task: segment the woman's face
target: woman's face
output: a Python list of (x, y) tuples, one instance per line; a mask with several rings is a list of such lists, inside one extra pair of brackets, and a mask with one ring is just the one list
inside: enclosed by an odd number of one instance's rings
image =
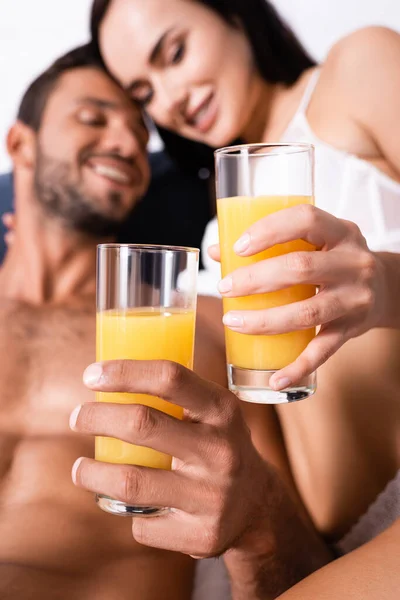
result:
[(228, 24), (213, 11), (194, 0), (113, 0), (100, 29), (100, 44), (103, 57), (108, 68), (133, 98), (139, 101), (156, 123), (181, 135), (216, 147), (225, 145), (239, 137), (251, 117), (251, 111), (258, 79), (250, 45), (241, 29)]

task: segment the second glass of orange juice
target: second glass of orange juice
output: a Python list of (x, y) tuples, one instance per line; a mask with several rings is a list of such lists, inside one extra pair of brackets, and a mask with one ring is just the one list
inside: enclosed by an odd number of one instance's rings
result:
[[(274, 212), (300, 204), (314, 204), (314, 186), (313, 169), (314, 163), (313, 146), (306, 144), (253, 144), (226, 148), (216, 151), (217, 200), (222, 276), (232, 273), (235, 269), (290, 252), (315, 250), (312, 246), (303, 240), (297, 240), (274, 246), (252, 257), (240, 257), (233, 250), (234, 244), (251, 225)], [(269, 379), (278, 370), (294, 361), (298, 357), (315, 335), (316, 328), (277, 335), (251, 335), (238, 333), (225, 327), (229, 387), (242, 400), (259, 403), (282, 403), (303, 399), (314, 393), (316, 386), (315, 373), (287, 390), (277, 392), (270, 388)], [(314, 295), (316, 290), (314, 285), (297, 285), (280, 291), (250, 296), (224, 299), (224, 312), (235, 310), (262, 310), (304, 300)]]
[[(97, 286), (97, 316), (96, 353), (98, 361), (122, 359), (143, 360), (165, 359), (180, 363), (191, 370), (193, 363), (198, 262), (199, 251), (195, 249), (171, 247), (104, 244), (98, 247)], [(113, 438), (96, 437), (96, 460), (105, 462), (137, 465), (162, 469), (171, 469), (171, 457), (155, 450), (130, 444)], [(120, 393), (97, 393), (97, 400), (101, 402), (134, 403), (150, 406), (178, 418), (183, 416), (182, 408), (157, 397), (142, 394)], [(102, 509), (113, 514), (133, 516), (137, 515), (146, 516), (160, 513), (160, 507), (142, 506), (129, 506), (119, 501), (98, 495), (97, 502)]]

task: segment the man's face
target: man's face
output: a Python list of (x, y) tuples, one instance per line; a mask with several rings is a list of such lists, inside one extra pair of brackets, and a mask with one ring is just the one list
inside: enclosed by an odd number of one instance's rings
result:
[(62, 75), (48, 100), (37, 137), (34, 186), (37, 198), (48, 213), (60, 218), (66, 226), (96, 236), (112, 236), (146, 190), (149, 182), (149, 169), (146, 153), (148, 134), (139, 110), (124, 93), (106, 74), (95, 68), (77, 68)]

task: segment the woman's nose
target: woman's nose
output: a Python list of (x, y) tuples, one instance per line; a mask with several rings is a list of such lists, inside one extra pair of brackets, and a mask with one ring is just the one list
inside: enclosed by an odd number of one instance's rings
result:
[(167, 124), (171, 123), (175, 123), (185, 118), (186, 111), (187, 111), (189, 95), (186, 89), (181, 86), (166, 82), (167, 81), (159, 81), (157, 93), (160, 110), (163, 116), (162, 121)]

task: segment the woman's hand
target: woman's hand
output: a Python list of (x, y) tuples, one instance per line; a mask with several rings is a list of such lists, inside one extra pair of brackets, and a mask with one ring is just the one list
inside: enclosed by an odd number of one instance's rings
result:
[[(299, 284), (314, 284), (319, 287), (319, 293), (307, 300), (280, 307), (256, 311), (231, 311), (224, 315), (224, 325), (239, 333), (271, 335), (321, 326), (320, 331), (295, 362), (277, 372), (271, 380), (271, 385), (278, 390), (294, 384), (317, 369), (348, 340), (382, 324), (383, 315), (388, 302), (384, 268), (379, 255), (370, 251), (358, 227), (353, 223), (339, 219), (313, 206), (305, 204), (279, 211), (262, 219), (249, 228), (233, 247), (239, 256), (248, 257), (281, 243), (302, 239), (315, 246), (319, 250), (312, 252), (294, 252), (240, 268), (227, 276), (219, 283), (219, 290), (223, 297), (228, 298), (271, 292)], [(212, 258), (219, 261), (219, 246), (213, 246), (208, 250)]]

